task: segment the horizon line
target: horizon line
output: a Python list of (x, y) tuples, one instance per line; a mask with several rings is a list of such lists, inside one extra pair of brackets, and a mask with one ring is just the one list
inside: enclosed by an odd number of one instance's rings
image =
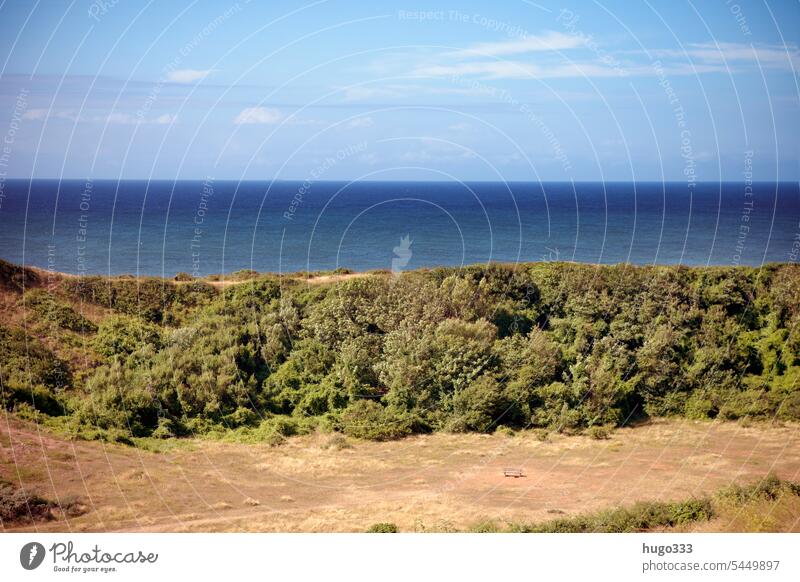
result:
[(20, 181), (24, 182), (43, 181), (55, 181), (64, 182), (68, 181), (87, 182), (107, 181), (126, 182), (227, 182), (250, 183), (278, 182), (291, 183), (360, 183), (380, 183), (384, 184), (416, 182), (423, 183), (487, 183), (500, 184), (523, 183), (527, 184), (534, 183), (582, 184), (615, 183), (635, 184), (641, 183), (701, 185), (716, 184), (800, 184), (800, 178), (771, 180), (749, 180), (739, 179), (699, 180), (693, 181), (665, 179), (666, 180), (648, 179), (625, 180), (621, 179), (593, 180), (588, 179), (574, 180), (561, 179), (529, 180), (520, 179), (498, 180), (475, 179), (459, 180), (429, 179), (400, 179), (378, 180), (340, 179), (310, 180), (306, 178), (249, 178), (245, 179), (227, 178), (216, 178), (208, 176), (203, 178), (142, 178), (78, 177), (61, 178), (57, 177), (0, 177), (0, 182)]

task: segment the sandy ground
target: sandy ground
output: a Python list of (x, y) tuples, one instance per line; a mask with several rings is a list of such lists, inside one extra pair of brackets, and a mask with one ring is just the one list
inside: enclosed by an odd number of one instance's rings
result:
[[(329, 447), (330, 435), (296, 436), (280, 447), (186, 440), (159, 454), (121, 445), (66, 441), (7, 416), (0, 421), (0, 475), (55, 500), (74, 495), (82, 496), (92, 511), (70, 520), (28, 525), (21, 529), (45, 531), (362, 531), (375, 522), (390, 521), (407, 531), (469, 527), (484, 520), (537, 521), (645, 500), (683, 499), (713, 491), (732, 482), (747, 483), (774, 471), (782, 478), (800, 480), (800, 426), (758, 427), (683, 421), (662, 421), (616, 431), (609, 441), (553, 435), (543, 443), (531, 432), (514, 436), (434, 434), (385, 443), (353, 442), (349, 448)], [(504, 478), (503, 467), (523, 467), (525, 478)]]

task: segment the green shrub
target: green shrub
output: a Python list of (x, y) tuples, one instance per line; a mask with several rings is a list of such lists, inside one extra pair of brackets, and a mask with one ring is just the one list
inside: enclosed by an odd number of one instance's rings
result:
[(606, 440), (611, 438), (612, 429), (608, 427), (604, 426), (599, 426), (596, 425), (588, 427), (587, 432), (589, 437), (596, 440)]
[(0, 326), (0, 404), (7, 410), (21, 404), (29, 405), (35, 409), (50, 415), (63, 414), (63, 407), (57, 395), (70, 386), (72, 381), (71, 371), (67, 364), (58, 358), (37, 339), (27, 335), (23, 330)]
[(549, 432), (545, 429), (533, 429), (533, 433), (537, 440), (542, 441), (540, 442), (545, 442), (549, 440)]
[(97, 330), (97, 326), (77, 312), (70, 306), (58, 301), (51, 295), (41, 289), (34, 289), (23, 294), (23, 298), (26, 308), (31, 309), (41, 319), (64, 329), (81, 333), (92, 333)]
[(22, 489), (13, 486), (10, 482), (0, 479), (0, 523), (6, 524), (21, 523), (29, 523), (35, 521), (49, 520), (54, 518), (55, 504), (35, 494), (29, 493)]
[(87, 385), (89, 396), (82, 400), (74, 415), (81, 421), (105, 430), (119, 430), (127, 432), (136, 437), (149, 436), (157, 427), (163, 411), (158, 401), (146, 387), (140, 384), (139, 379), (134, 370), (122, 363), (117, 362), (108, 368), (103, 368), (88, 380)]
[(159, 418), (156, 429), (152, 432), (151, 437), (163, 439), (175, 437), (176, 436), (175, 423), (171, 419), (165, 418)]
[(313, 421), (280, 415), (275, 415), (264, 419), (256, 426), (242, 426), (233, 429), (216, 426), (204, 427), (204, 432), (197, 433), (211, 438), (234, 442), (267, 444), (271, 446), (283, 445), (290, 436), (310, 434), (316, 427)]
[(713, 402), (702, 393), (696, 393), (690, 397), (686, 404), (685, 415), (688, 418), (694, 420), (703, 420), (716, 417), (718, 412)]
[(731, 503), (736, 505), (740, 505), (751, 502), (761, 500), (773, 501), (785, 495), (791, 495), (800, 496), (800, 484), (779, 479), (776, 475), (771, 473), (763, 479), (750, 485), (742, 486), (734, 484), (718, 492), (717, 497), (720, 501)]
[(560, 518), (539, 524), (531, 525), (515, 525), (511, 530), (523, 533), (628, 533), (675, 526), (697, 521), (706, 521), (711, 519), (714, 513), (711, 501), (707, 499), (693, 499), (688, 501), (671, 503), (657, 502), (640, 502), (629, 508), (622, 508), (599, 512), (595, 514), (581, 515), (574, 517)]
[(97, 352), (107, 357), (121, 356), (126, 357), (145, 346), (153, 346), (156, 350), (161, 348), (161, 334), (157, 327), (135, 317), (127, 316), (113, 316), (102, 322), (94, 339), (94, 346)]
[(337, 433), (332, 435), (326, 440), (322, 446), (322, 448), (336, 450), (341, 450), (348, 449), (352, 448), (352, 446), (345, 436)]
[(381, 522), (371, 525), (366, 531), (366, 533), (398, 533), (398, 528), (396, 524), (387, 522)]
[(483, 521), (472, 526), (469, 530), (473, 533), (498, 533), (502, 531), (502, 530), (495, 522), (491, 521)]
[(341, 414), (340, 425), (342, 431), (349, 436), (356, 438), (374, 440), (387, 440), (396, 439), (411, 433), (412, 423), (407, 417), (394, 413), (380, 404), (370, 400), (359, 400), (350, 404)]
[(512, 437), (516, 435), (516, 432), (511, 428), (504, 425), (500, 425), (495, 431), (496, 434), (501, 435), (508, 437)]
[(176, 284), (152, 278), (137, 279), (120, 277), (115, 279), (96, 276), (89, 276), (65, 280), (63, 284), (67, 291), (85, 301), (99, 305), (129, 315), (139, 317), (150, 322), (161, 322), (166, 307), (174, 300)]
[(229, 427), (234, 428), (242, 426), (246, 426), (254, 424), (258, 419), (258, 415), (252, 409), (240, 406), (231, 413), (222, 417), (222, 424)]

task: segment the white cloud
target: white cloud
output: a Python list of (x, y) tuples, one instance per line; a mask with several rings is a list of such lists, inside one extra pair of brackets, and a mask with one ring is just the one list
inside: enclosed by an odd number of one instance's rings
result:
[(282, 116), (278, 110), (264, 107), (249, 107), (244, 109), (238, 114), (234, 120), (235, 125), (260, 124), (274, 124), (281, 120)]
[(359, 156), (358, 160), (362, 163), (370, 165), (376, 165), (382, 161), (374, 152), (368, 152), (370, 153), (363, 154)]
[(72, 110), (55, 110), (49, 111), (46, 109), (35, 109), (37, 108), (26, 111), (23, 115), (23, 119), (32, 120), (59, 119), (73, 121), (77, 121), (77, 114)]
[(519, 152), (515, 151), (509, 155), (502, 155), (496, 156), (495, 161), (496, 164), (505, 166), (506, 165), (514, 165), (521, 161), (522, 157)]
[(86, 112), (79, 116), (76, 110), (55, 110), (49, 111), (45, 109), (30, 109), (23, 114), (23, 119), (34, 120), (44, 120), (48, 119), (65, 120), (84, 123), (105, 123), (115, 125), (155, 124), (160, 125), (170, 124), (176, 122), (176, 116), (171, 114), (163, 114), (154, 118), (147, 118), (123, 112), (101, 113), (94, 113)]
[(447, 142), (437, 138), (420, 138), (419, 145), (412, 150), (398, 153), (397, 160), (401, 163), (423, 163), (433, 161), (439, 162), (446, 161), (452, 161), (461, 162), (475, 159), (479, 156), (474, 151), (464, 146)]
[[(519, 39), (479, 43), (460, 50), (441, 53), (434, 56), (432, 61), (418, 65), (412, 71), (412, 75), (423, 77), (475, 76), (493, 79), (498, 79), (594, 77), (611, 77), (620, 76), (620, 67), (611, 67), (594, 59), (568, 60), (558, 52), (586, 48), (586, 40), (584, 36), (553, 31), (546, 31), (538, 35), (526, 36)], [(535, 59), (511, 60), (503, 57), (510, 55), (521, 55), (535, 53)]]
[(321, 120), (312, 118), (300, 118), (293, 116), (286, 118), (286, 123), (289, 124), (299, 126), (325, 126), (329, 124), (325, 121)]
[(122, 125), (136, 125), (140, 124), (145, 125), (167, 125), (175, 123), (177, 116), (172, 114), (163, 114), (154, 118), (147, 118), (136, 115), (132, 115), (127, 113), (114, 112), (106, 116), (100, 116), (92, 118), (91, 121), (105, 122), (109, 124)]
[(685, 50), (669, 49), (661, 49), (650, 51), (659, 57), (664, 58), (689, 59), (713, 64), (738, 63), (759, 63), (762, 67), (775, 68), (783, 68), (788, 70), (800, 68), (800, 53), (795, 45), (784, 46), (778, 45), (762, 45), (758, 46), (741, 43), (692, 43)]
[(180, 83), (192, 83), (206, 78), (209, 74), (213, 72), (212, 70), (179, 69), (179, 70), (170, 71), (166, 76), (166, 79), (171, 82)]
[(137, 118), (129, 114), (123, 113), (114, 112), (106, 116), (105, 121), (110, 124), (134, 124), (137, 122)]
[[(672, 49), (653, 49), (649, 51), (617, 51), (613, 54), (627, 57), (626, 61), (619, 61), (600, 47), (600, 43), (594, 40), (590, 44), (584, 35), (545, 32), (539, 35), (504, 41), (479, 43), (460, 50), (431, 54), (411, 67), (410, 75), (422, 78), (473, 77), (488, 79), (524, 79), (589, 78), (610, 78), (624, 76), (651, 76), (657, 74), (652, 62), (653, 58), (663, 60), (658, 68), (665, 74), (678, 76), (711, 73), (738, 73), (757, 66), (788, 71), (800, 69), (800, 52), (795, 44), (783, 45), (751, 45), (743, 43), (693, 43), (680, 50)], [(569, 51), (571, 59), (558, 52)]]
[(460, 122), (452, 124), (447, 128), (453, 131), (462, 132), (467, 131), (471, 128), (471, 124), (464, 122)]
[(370, 127), (374, 125), (374, 121), (372, 117), (367, 116), (365, 117), (361, 117), (351, 120), (347, 125), (348, 127), (353, 128), (365, 128)]
[(558, 51), (579, 48), (584, 45), (584, 39), (577, 35), (566, 34), (552, 31), (548, 31), (541, 35), (527, 36), (520, 39), (505, 41), (480, 43), (459, 51), (454, 51), (446, 54), (456, 57), (471, 56), (497, 56), (535, 52), (552, 51)]
[(370, 99), (377, 97), (395, 97), (399, 94), (395, 87), (372, 87), (357, 86), (353, 87), (343, 87), (341, 88), (343, 95), (344, 101), (358, 101)]
[(29, 109), (23, 114), (22, 118), (32, 120), (40, 120), (44, 119), (48, 117), (48, 111), (45, 109)]
[(541, 65), (520, 61), (477, 61), (451, 64), (430, 64), (420, 66), (411, 74), (422, 77), (445, 77), (476, 76), (493, 79), (508, 78), (512, 79), (535, 78), (543, 79), (548, 78), (595, 77), (618, 77), (620, 73), (618, 69), (591, 62), (570, 62), (559, 64)]
[[(405, 163), (423, 163), (429, 161), (434, 158), (431, 153), (425, 150), (414, 150), (412, 151), (408, 151), (400, 155), (400, 160)], [(441, 157), (437, 158), (441, 161)]]

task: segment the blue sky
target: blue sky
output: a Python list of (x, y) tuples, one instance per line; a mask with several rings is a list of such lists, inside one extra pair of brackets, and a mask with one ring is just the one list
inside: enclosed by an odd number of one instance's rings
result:
[(0, 4), (0, 131), (5, 137), (0, 172), (7, 177), (244, 179), (675, 180), (741, 180), (751, 166), (755, 180), (800, 180), (800, 1), (529, 2), (525, 1), (304, 2), (76, 0), (72, 2), (7, 0)]

